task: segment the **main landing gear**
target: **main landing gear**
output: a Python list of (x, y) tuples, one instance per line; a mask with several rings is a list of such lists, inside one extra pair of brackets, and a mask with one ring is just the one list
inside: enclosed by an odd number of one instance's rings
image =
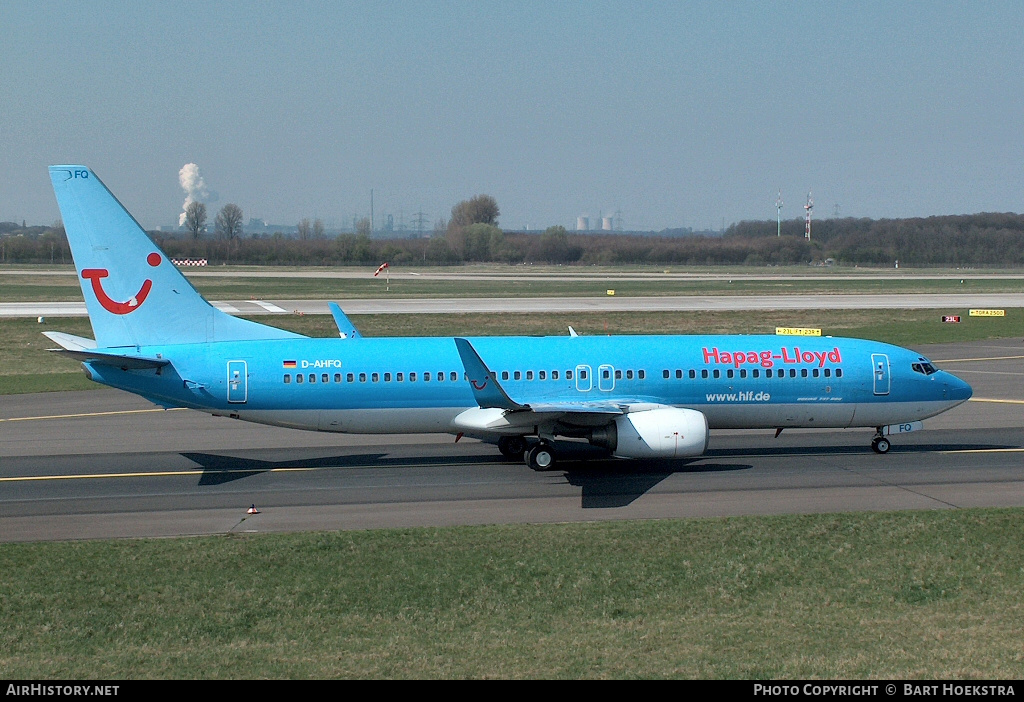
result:
[(527, 465), (532, 469), (536, 471), (548, 471), (554, 468), (556, 461), (554, 450), (547, 442), (542, 441), (534, 445), (524, 452), (524, 459)]
[(527, 449), (528, 445), (524, 437), (518, 436), (504, 436), (499, 438), (497, 446), (502, 455), (509, 459), (518, 459), (522, 458), (524, 453)]
[(532, 469), (538, 471), (548, 471), (554, 468), (556, 461), (554, 449), (548, 441), (542, 440), (536, 443), (529, 443), (524, 436), (506, 436), (498, 439), (498, 447), (503, 456), (509, 459), (521, 459)]

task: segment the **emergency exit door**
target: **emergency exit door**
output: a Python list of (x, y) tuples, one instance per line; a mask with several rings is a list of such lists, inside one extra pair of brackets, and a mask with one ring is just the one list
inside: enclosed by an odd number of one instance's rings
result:
[(247, 365), (246, 361), (240, 360), (228, 361), (227, 371), (228, 373), (228, 389), (227, 398), (229, 403), (245, 403), (247, 400)]
[(873, 374), (873, 389), (875, 395), (888, 395), (890, 391), (890, 383), (889, 360), (887, 355), (883, 354), (872, 354)]

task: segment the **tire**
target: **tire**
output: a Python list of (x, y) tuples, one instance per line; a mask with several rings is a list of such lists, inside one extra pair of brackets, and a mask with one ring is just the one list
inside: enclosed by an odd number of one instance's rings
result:
[(890, 450), (891, 446), (889, 440), (883, 437), (876, 437), (872, 442), (871, 447), (876, 453), (885, 454)]
[(551, 446), (543, 442), (535, 445), (526, 453), (526, 461), (528, 466), (535, 471), (548, 471), (553, 469), (556, 463), (555, 455)]
[(527, 448), (527, 444), (524, 438), (520, 436), (510, 436), (499, 438), (497, 446), (502, 455), (509, 459), (517, 459), (523, 455)]

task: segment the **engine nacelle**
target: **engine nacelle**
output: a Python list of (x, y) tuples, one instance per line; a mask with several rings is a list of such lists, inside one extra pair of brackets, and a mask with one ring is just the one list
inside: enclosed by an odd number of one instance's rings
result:
[(709, 433), (707, 419), (701, 412), (690, 409), (668, 408), (657, 408), (627, 414), (617, 417), (614, 423), (593, 431), (590, 438), (593, 444), (610, 449), (615, 456), (626, 458), (650, 458), (654, 457), (671, 458), (698, 456), (704, 453), (708, 443)]

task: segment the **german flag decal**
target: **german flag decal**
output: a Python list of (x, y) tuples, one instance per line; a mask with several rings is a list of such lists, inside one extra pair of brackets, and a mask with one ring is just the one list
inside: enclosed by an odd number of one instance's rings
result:
[(286, 368), (296, 368), (297, 364), (298, 363), (294, 360), (287, 360), (283, 361), (283, 367)]

